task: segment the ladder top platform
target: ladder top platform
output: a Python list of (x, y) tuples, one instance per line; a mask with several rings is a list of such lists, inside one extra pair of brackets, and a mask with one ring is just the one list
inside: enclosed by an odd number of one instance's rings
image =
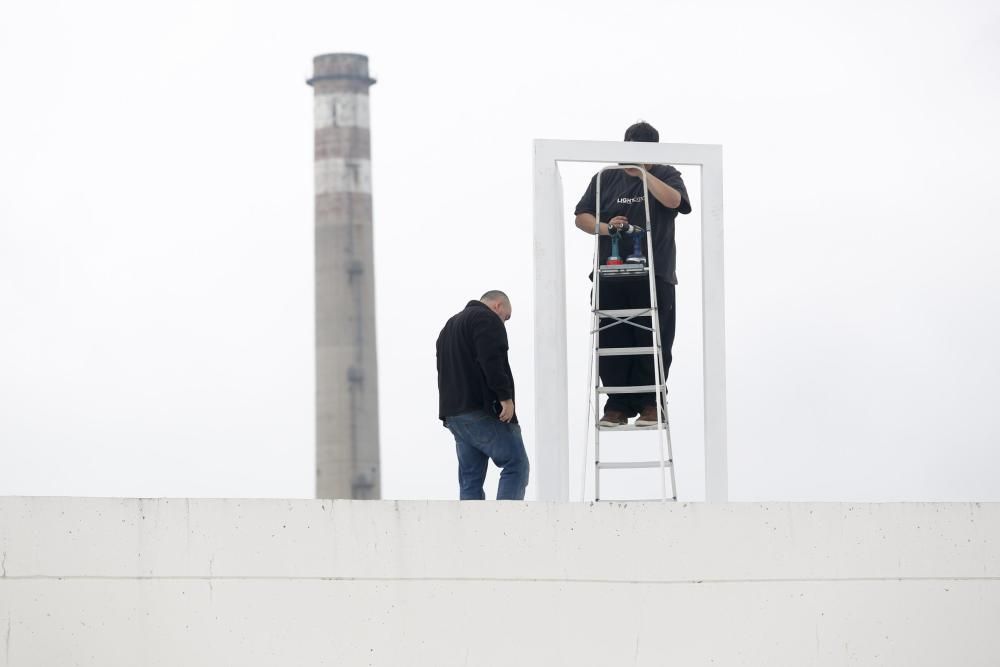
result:
[(598, 272), (601, 278), (616, 278), (639, 277), (645, 277), (648, 273), (648, 267), (644, 264), (622, 264), (620, 265), (602, 265), (598, 267)]

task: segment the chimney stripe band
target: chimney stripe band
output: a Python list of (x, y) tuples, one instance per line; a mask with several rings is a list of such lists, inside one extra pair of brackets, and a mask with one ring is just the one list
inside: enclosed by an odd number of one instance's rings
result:
[(371, 194), (371, 164), (369, 159), (327, 158), (315, 161), (315, 195), (337, 192), (347, 192)]
[(367, 129), (370, 127), (369, 118), (369, 97), (366, 93), (340, 92), (314, 95), (314, 120), (316, 129), (322, 129), (328, 127), (355, 127)]

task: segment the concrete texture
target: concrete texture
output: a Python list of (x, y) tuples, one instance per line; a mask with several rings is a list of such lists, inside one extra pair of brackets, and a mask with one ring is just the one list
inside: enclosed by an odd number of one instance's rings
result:
[(555, 504), (551, 503), (0, 498), (0, 665), (458, 665), (943, 665), (997, 665), (1000, 657), (1000, 504)]
[(314, 58), (314, 76), (309, 82), (314, 88), (315, 161), (316, 381), (317, 418), (316, 435), (316, 495), (320, 498), (379, 499), (380, 480), (373, 243), (372, 238), (372, 196), (368, 89), (375, 81), (369, 77), (367, 56), (355, 54), (326, 54)]

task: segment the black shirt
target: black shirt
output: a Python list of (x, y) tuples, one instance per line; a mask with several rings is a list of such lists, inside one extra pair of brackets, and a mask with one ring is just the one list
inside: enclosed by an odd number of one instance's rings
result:
[[(499, 413), (498, 401), (514, 399), (514, 384), (507, 354), (508, 341), (503, 321), (485, 303), (470, 300), (463, 310), (449, 319), (441, 331), (436, 343), (439, 397), (439, 418), (443, 421), (448, 417), (480, 409), (495, 416)], [(510, 423), (518, 423), (515, 415)]]
[[(673, 284), (677, 284), (676, 271), (675, 220), (678, 213), (687, 214), (691, 212), (691, 206), (680, 172), (670, 165), (652, 165), (648, 171), (679, 192), (682, 198), (680, 206), (676, 209), (666, 207), (650, 194), (650, 216), (652, 220), (655, 271), (657, 276)], [(619, 215), (625, 216), (631, 225), (646, 228), (646, 219), (642, 178), (625, 175), (624, 170), (614, 169), (601, 172), (601, 191), (600, 222), (606, 222)], [(574, 214), (589, 213), (595, 215), (597, 173), (595, 174), (587, 190), (577, 205)], [(599, 240), (600, 263), (604, 265), (611, 251), (611, 238), (603, 235)], [(622, 235), (619, 242), (619, 250), (623, 259), (632, 252), (632, 240), (630, 236)], [(643, 253), (648, 256), (645, 236), (642, 241)]]

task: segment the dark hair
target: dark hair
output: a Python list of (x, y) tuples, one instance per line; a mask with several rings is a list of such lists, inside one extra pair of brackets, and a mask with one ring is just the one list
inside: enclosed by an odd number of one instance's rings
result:
[(628, 127), (625, 132), (624, 141), (629, 142), (652, 142), (654, 143), (659, 141), (659, 132), (651, 125), (644, 121), (640, 121)]

